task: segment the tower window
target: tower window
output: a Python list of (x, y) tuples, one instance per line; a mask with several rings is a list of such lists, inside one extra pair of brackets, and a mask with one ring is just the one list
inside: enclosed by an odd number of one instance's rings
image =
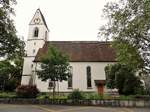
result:
[(92, 87), (91, 80), (91, 67), (89, 65), (86, 69), (87, 75), (87, 88), (91, 88)]
[(40, 30), (36, 27), (34, 30), (34, 37), (38, 37), (39, 31)]
[(33, 49), (33, 53), (35, 53), (35, 49)]
[(33, 68), (33, 64), (31, 64), (31, 68)]
[(45, 39), (47, 42), (47, 31), (45, 31)]
[(68, 78), (68, 88), (72, 88), (72, 81), (73, 71), (73, 67), (71, 67), (70, 70), (70, 76)]

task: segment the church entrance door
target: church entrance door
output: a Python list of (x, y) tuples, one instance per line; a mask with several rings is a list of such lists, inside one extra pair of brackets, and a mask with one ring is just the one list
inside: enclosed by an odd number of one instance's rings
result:
[(105, 80), (95, 80), (95, 84), (97, 88), (97, 91), (99, 95), (103, 95), (104, 94), (104, 90)]

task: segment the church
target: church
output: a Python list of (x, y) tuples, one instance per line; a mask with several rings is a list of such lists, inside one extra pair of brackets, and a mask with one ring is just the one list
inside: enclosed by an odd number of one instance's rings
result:
[[(100, 94), (103, 94), (105, 90), (105, 82), (106, 78), (104, 69), (106, 65), (115, 63), (115, 51), (110, 47), (110, 43), (109, 42), (89, 41), (48, 41), (49, 35), (49, 30), (44, 17), (40, 9), (37, 9), (32, 19), (29, 24), (29, 29), (28, 36), (26, 44), (26, 55), (24, 58), (24, 62), (23, 69), (21, 85), (28, 85), (32, 83), (32, 84), (36, 85), (40, 92), (49, 92), (51, 89), (52, 83), (51, 85), (50, 81), (44, 82), (39, 79), (37, 75), (37, 70), (40, 69), (40, 57), (45, 53), (48, 51), (48, 44), (52, 45), (57, 48), (60, 52), (67, 54), (69, 57), (69, 63), (71, 67), (71, 76), (70, 80), (66, 81), (58, 82), (58, 83), (56, 84), (56, 91), (59, 90), (59, 92), (66, 93), (72, 92), (75, 89), (79, 89), (80, 91), (87, 92), (96, 92)], [(57, 89), (57, 85), (59, 82), (59, 87)]]

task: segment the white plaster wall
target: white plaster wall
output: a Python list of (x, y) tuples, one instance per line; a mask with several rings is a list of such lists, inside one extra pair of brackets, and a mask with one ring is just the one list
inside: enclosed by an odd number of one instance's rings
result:
[(37, 80), (38, 78), (37, 74), (36, 77), (35, 84), (36, 84), (38, 89), (42, 92), (49, 92), (48, 85), (48, 81), (44, 82), (46, 81)]
[[(28, 84), (31, 74), (32, 76), (33, 74), (34, 67), (32, 67), (33, 61), (40, 47), (41, 48), (42, 48), (45, 42), (45, 33), (47, 30), (47, 38), (49, 37), (48, 30), (44, 24), (44, 21), (43, 23), (42, 18), (40, 14), (39, 10), (37, 10), (29, 25), (28, 37), (28, 41), (27, 39), (25, 50), (26, 49), (27, 56), (25, 57), (24, 58), (23, 72), (22, 81), (21, 83), (24, 84)], [(35, 27), (38, 27), (39, 31), (38, 33), (38, 37), (34, 37), (34, 33)], [(37, 19), (35, 18), (40, 18), (41, 22), (40, 20), (40, 23), (36, 24), (34, 23), (34, 19)], [(35, 50), (35, 52), (32, 51)]]
[[(48, 31), (46, 27), (44, 27), (46, 26), (42, 24), (40, 25), (30, 25), (29, 29), (28, 38), (29, 39), (45, 39), (45, 31)], [(34, 31), (35, 27), (38, 27), (39, 29), (39, 33), (38, 37), (34, 37)], [(47, 35), (47, 37), (48, 37), (48, 36)]]
[(33, 64), (34, 57), (24, 57), (24, 61), (23, 70), (22, 77), (21, 84), (26, 85), (30, 84), (29, 83), (30, 76), (32, 75), (32, 69), (33, 69), (31, 65)]
[(25, 57), (24, 60), (23, 73), (23, 75), (27, 75), (31, 74), (32, 70), (31, 64), (32, 66), (34, 58), (35, 57)]
[[(62, 92), (69, 92), (73, 90), (74, 89), (78, 89), (82, 91), (89, 92), (97, 91), (97, 88), (96, 88), (94, 80), (105, 80), (106, 76), (105, 78), (105, 73), (104, 69), (106, 65), (111, 64), (113, 63), (105, 62), (70, 62), (70, 64), (73, 68), (73, 87), (72, 89), (68, 89), (68, 83), (67, 81), (59, 82), (59, 91)], [(49, 91), (48, 88), (48, 82), (43, 82), (39, 79), (37, 78), (39, 77), (36, 77), (35, 82), (37, 86), (42, 92), (46, 92)], [(90, 89), (87, 88), (87, 84), (86, 69), (87, 66), (90, 66), (91, 68), (91, 74), (92, 84), (92, 88)], [(40, 69), (40, 63), (38, 63), (38, 65), (37, 69)], [(56, 89), (57, 91), (57, 88)]]
[[(30, 77), (32, 74), (33, 69), (34, 71), (34, 67), (32, 67), (33, 62), (37, 53), (40, 47), (41, 48), (42, 48), (44, 44), (44, 41), (42, 40), (30, 40), (32, 41), (28, 41), (26, 42), (26, 46), (27, 52), (26, 50), (27, 56), (28, 57), (24, 57), (23, 73), (22, 80), (21, 84), (27, 84), (23, 82), (29, 82)], [(28, 75), (29, 78), (25, 78), (28, 76), (24, 77), (24, 75)], [(32, 51), (35, 50), (35, 52)], [(35, 43), (37, 44), (34, 44)]]
[(24, 85), (28, 85), (29, 83), (30, 77), (28, 76), (22, 76), (21, 84)]
[[(36, 56), (37, 52), (38, 52), (39, 48), (42, 48), (45, 42), (44, 40), (31, 40), (29, 41), (26, 42), (26, 47), (27, 51), (26, 49), (27, 56)], [(32, 51), (35, 50), (35, 52)]]

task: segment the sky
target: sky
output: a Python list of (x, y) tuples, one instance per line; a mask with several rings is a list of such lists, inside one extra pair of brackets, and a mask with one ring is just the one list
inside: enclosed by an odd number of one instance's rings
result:
[(29, 24), (36, 10), (36, 9), (40, 8), (46, 20), (48, 26), (50, 30), (49, 36), (49, 40), (52, 41), (97, 41), (98, 39), (97, 35), (100, 27), (104, 22), (104, 18), (100, 17), (102, 16), (102, 8), (103, 10), (105, 4), (111, 0), (17, 0), (17, 4), (15, 7), (15, 11), (16, 15), (14, 19), (15, 20), (15, 24), (17, 31), (17, 35), (22, 36), (23, 36), (25, 40), (27, 40)]

